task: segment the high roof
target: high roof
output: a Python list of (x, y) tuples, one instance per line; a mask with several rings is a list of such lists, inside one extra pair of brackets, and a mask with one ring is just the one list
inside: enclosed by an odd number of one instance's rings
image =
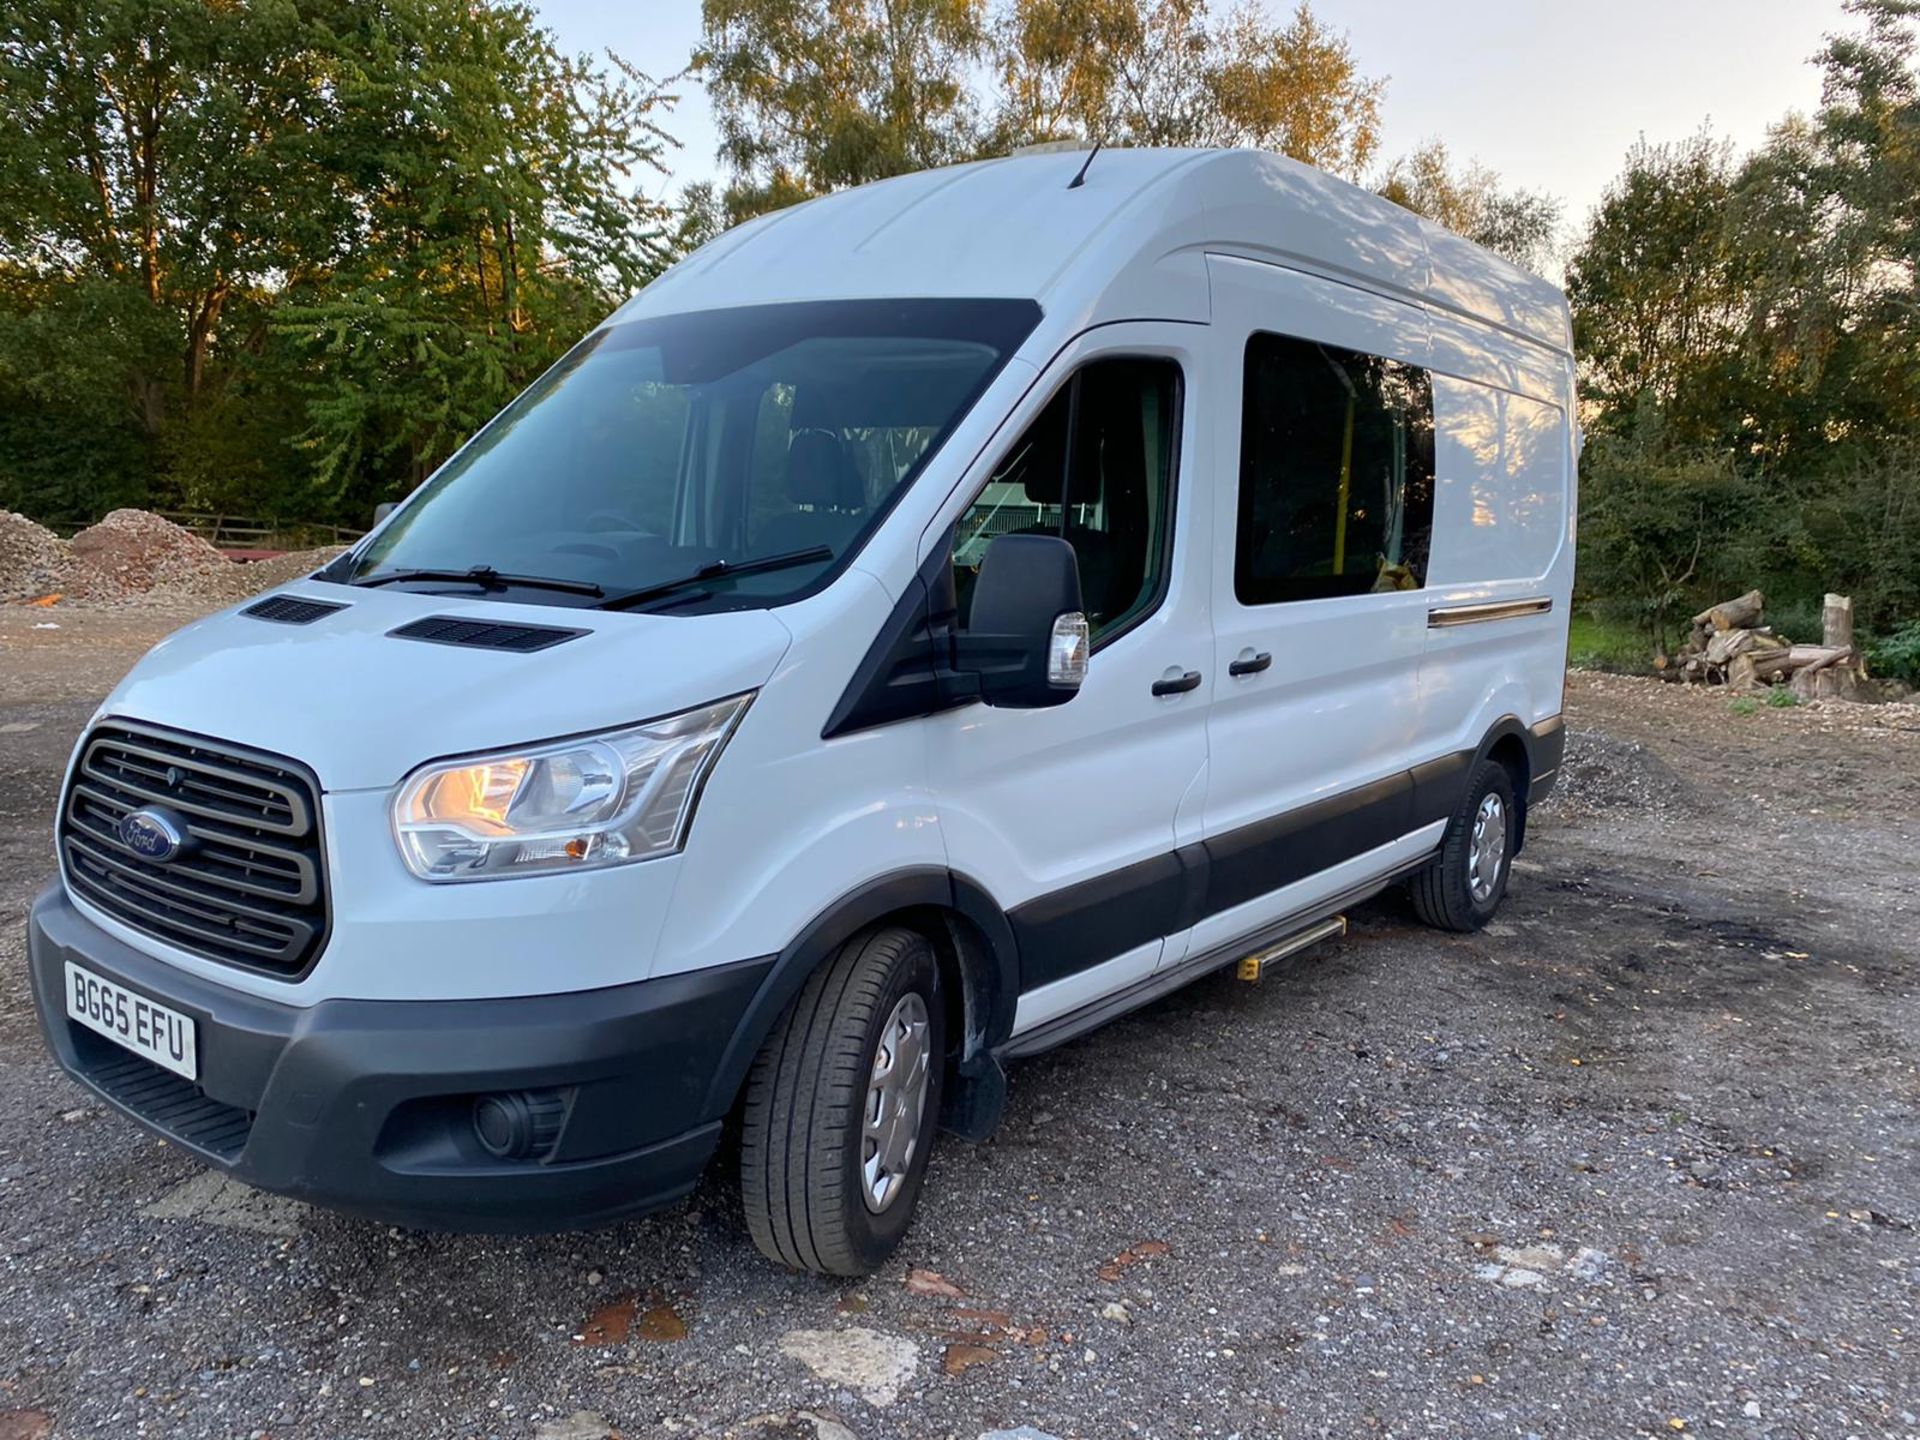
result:
[(1028, 154), (907, 175), (844, 191), (748, 222), (713, 241), (653, 283), (622, 311), (622, 316), (806, 299), (927, 296), (1032, 298), (1072, 329), (1111, 319), (1210, 319), (1204, 254), (1233, 254), (1363, 283), (1420, 304), (1473, 317), (1563, 353), (1571, 347), (1566, 303), (1558, 288), (1372, 193), (1280, 156), (1249, 150), (1101, 150), (1077, 188), (1069, 184), (1087, 161), (1086, 151)]

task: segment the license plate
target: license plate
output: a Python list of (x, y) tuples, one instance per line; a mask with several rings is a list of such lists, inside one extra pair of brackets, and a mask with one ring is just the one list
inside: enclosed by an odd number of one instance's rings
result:
[(191, 1080), (197, 1079), (196, 1026), (192, 1019), (102, 978), (70, 962), (65, 963), (66, 1011), (70, 1018), (160, 1066)]

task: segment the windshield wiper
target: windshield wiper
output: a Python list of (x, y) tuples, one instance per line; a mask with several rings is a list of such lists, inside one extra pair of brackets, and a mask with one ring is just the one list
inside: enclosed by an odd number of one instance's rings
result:
[(474, 584), (485, 590), (512, 588), (539, 589), (598, 597), (605, 593), (602, 587), (592, 582), (500, 572), (488, 565), (478, 565), (463, 571), (446, 569), (408, 569), (377, 573), (350, 580), (349, 584), (366, 587), (413, 581), (432, 581)]
[(608, 598), (597, 608), (615, 610), (631, 608), (705, 582), (788, 568), (832, 559), (834, 554), (830, 546), (820, 545), (800, 550), (740, 561), (717, 560), (701, 566), (688, 575), (650, 585)]

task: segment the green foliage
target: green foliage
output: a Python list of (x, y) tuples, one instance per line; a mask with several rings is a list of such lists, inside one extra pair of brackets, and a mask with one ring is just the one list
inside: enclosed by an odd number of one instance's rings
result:
[[(731, 221), (851, 184), (1040, 141), (1262, 145), (1353, 178), (1527, 266), (1551, 261), (1558, 207), (1431, 143), (1381, 170), (1376, 167), (1383, 86), (1304, 2), (1278, 16), (1245, 0), (707, 0), (699, 65), (719, 124), (730, 184), (691, 187), (676, 207), (650, 201), (674, 145), (661, 126), (675, 95), (619, 62), (570, 58), (517, 0), (31, 0), (0, 13), (0, 504), (73, 524), (120, 503), (168, 504), (353, 522), (418, 480), (620, 299)], [(1811, 634), (1821, 593), (1842, 590), (1900, 668), (1920, 597), (1920, 0), (1847, 0), (1853, 27), (1825, 44), (1819, 109), (1784, 121), (1744, 160), (1710, 135), (1632, 150), (1567, 266), (1585, 406), (1580, 580), (1604, 638), (1574, 648), (1599, 664), (1668, 644), (1685, 614), (1757, 584), (1777, 625)]]
[(386, 475), (403, 494), (626, 295), (640, 286), (667, 261), (669, 215), (616, 183), (621, 175), (659, 168), (667, 140), (653, 118), (662, 97), (652, 83), (620, 66), (610, 73), (563, 57), (520, 7), (473, 7), (456, 0), (409, 0), (418, 9), (391, 15), (376, 39), (375, 59), (353, 72), (345, 99), (371, 216), (319, 295), (290, 297), (277, 314), (273, 333), (308, 356), (302, 382), (310, 424), (295, 440), (320, 494), (335, 497), (368, 472)]
[(1727, 707), (1729, 712), (1735, 716), (1746, 717), (1757, 714), (1760, 708), (1759, 700), (1752, 696), (1739, 696), (1729, 701)]
[(1765, 700), (1766, 705), (1771, 708), (1780, 709), (1793, 708), (1799, 704), (1799, 698), (1791, 688), (1785, 685), (1772, 685), (1768, 690)]
[(525, 5), (444, 0), (245, 0), (33, 0), (0, 20), (0, 503), (54, 518), (86, 519), (117, 503), (145, 502), (364, 522), (372, 501), (403, 491), (669, 256), (677, 220), (637, 185), (671, 147), (657, 122), (673, 97), (616, 61), (607, 68), (562, 55)]
[(991, 56), (1002, 83), (991, 148), (1059, 139), (1096, 140), (1113, 146), (1252, 146), (1271, 149), (1352, 179), (1364, 172), (1377, 148), (1382, 81), (1363, 77), (1346, 38), (1328, 30), (1303, 2), (1277, 25), (1258, 7), (1243, 4), (1217, 17), (1204, 0), (1009, 0), (992, 28)]
[(1902, 680), (1909, 684), (1920, 685), (1920, 618), (1878, 639), (1867, 642), (1865, 648), (1869, 666), (1873, 673)]
[[(1853, 595), (1860, 624), (1871, 630), (1893, 627), (1920, 615), (1920, 424), (1912, 438), (1890, 436), (1875, 448), (1845, 449), (1808, 464), (1808, 480), (1798, 487), (1802, 526), (1798, 536), (1811, 577), (1825, 578), (1820, 588)], [(1920, 322), (1917, 318), (1913, 360), (1920, 367)]]
[(1580, 463), (1582, 490), (1578, 567), (1581, 586), (1600, 616), (1635, 628), (1649, 653), (1667, 651), (1686, 617), (1698, 609), (1695, 596), (1727, 590), (1755, 559), (1744, 550), (1722, 548), (1714, 539), (1720, 516), (1769, 503), (1763, 486), (1750, 483), (1724, 454), (1673, 444), (1657, 406), (1644, 402), (1629, 422), (1593, 434)]
[(1732, 190), (1732, 161), (1728, 147), (1702, 134), (1681, 145), (1655, 146), (1642, 142), (1629, 152), (1625, 171), (1606, 190), (1567, 273), (1567, 292), (1574, 311), (1584, 397), (1613, 417), (1628, 417), (1644, 398), (1655, 403), (1673, 442), (1684, 445), (1721, 441), (1715, 397), (1702, 395), (1738, 330), (1739, 314), (1726, 217)]
[(723, 200), (733, 221), (844, 187), (941, 164), (1003, 153), (1022, 144), (1064, 140), (1147, 146), (1253, 145), (1280, 151), (1339, 174), (1358, 177), (1377, 149), (1382, 82), (1363, 76), (1345, 38), (1327, 29), (1303, 2), (1280, 24), (1250, 3), (1216, 15), (1205, 0), (829, 0), (703, 0), (704, 46), (696, 59), (706, 77), (733, 182)]
[(983, 0), (704, 0), (704, 43), (699, 55), (718, 123), (724, 157), (737, 178), (725, 202), (735, 221), (835, 189), (969, 157), (979, 121), (968, 75), (982, 57), (987, 28)]
[(1570, 620), (1569, 645), (1569, 663), (1572, 668), (1623, 673), (1645, 673), (1652, 657), (1644, 634), (1631, 626), (1612, 621), (1588, 611), (1575, 613)]
[(0, 266), (0, 506), (67, 523), (89, 520), (116, 505), (142, 503), (148, 496), (159, 444), (146, 409), (155, 396), (137, 378), (167, 365), (173, 337), (155, 308), (134, 287), (88, 273), (53, 282), (25, 280)]
[(1504, 187), (1492, 171), (1474, 161), (1458, 168), (1443, 141), (1430, 141), (1389, 167), (1378, 188), (1383, 196), (1528, 269), (1541, 273), (1549, 267), (1560, 221), (1560, 201), (1543, 193)]
[(1704, 134), (1677, 146), (1637, 146), (1599, 206), (1567, 272), (1590, 441), (1582, 464), (1581, 584), (1613, 614), (1637, 618), (1658, 639), (1678, 615), (1758, 585), (1786, 634), (1827, 590), (1852, 594), (1863, 629), (1890, 631), (1920, 612), (1920, 71), (1916, 71), (1915, 0), (1850, 0), (1861, 30), (1832, 38), (1821, 55), (1823, 102), (1813, 117), (1783, 122), (1759, 151), (1737, 164), (1728, 147)]

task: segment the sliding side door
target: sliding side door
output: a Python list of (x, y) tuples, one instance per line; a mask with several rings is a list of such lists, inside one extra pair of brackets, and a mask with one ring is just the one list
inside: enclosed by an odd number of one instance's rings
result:
[(1419, 680), (1428, 620), (1424, 581), (1433, 502), (1433, 415), (1425, 312), (1352, 287), (1267, 264), (1210, 256), (1217, 368), (1228, 392), (1216, 406), (1217, 495), (1213, 579), (1216, 685), (1208, 722), (1209, 776), (1204, 826), (1207, 874), (1203, 914), (1185, 949), (1192, 954), (1237, 939), (1421, 855), (1434, 839), (1413, 825), (1411, 763), (1422, 732)]

